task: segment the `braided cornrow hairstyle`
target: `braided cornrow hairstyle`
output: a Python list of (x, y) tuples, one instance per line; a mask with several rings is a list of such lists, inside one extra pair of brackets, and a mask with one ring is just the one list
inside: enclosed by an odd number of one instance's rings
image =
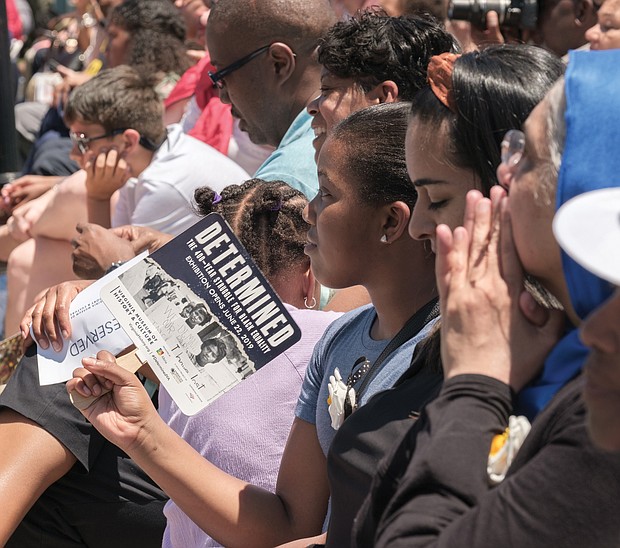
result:
[(265, 181), (261, 179), (251, 179), (240, 185), (231, 185), (224, 188), (220, 195), (207, 186), (196, 190), (194, 196), (199, 214), (206, 215), (215, 211), (224, 217), (263, 273), (269, 278), (295, 265), (309, 266), (309, 258), (303, 253), (309, 226), (303, 219), (303, 211), (308, 202), (304, 194), (282, 181)]

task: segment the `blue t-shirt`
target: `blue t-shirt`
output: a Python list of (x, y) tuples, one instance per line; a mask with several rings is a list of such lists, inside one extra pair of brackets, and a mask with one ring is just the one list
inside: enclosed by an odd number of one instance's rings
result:
[(314, 136), (314, 132), (310, 126), (312, 117), (304, 109), (295, 119), (284, 136), (276, 150), (272, 153), (258, 169), (253, 177), (269, 181), (282, 180), (304, 193), (310, 199), (314, 198), (318, 190), (318, 183), (317, 168), (314, 158), (314, 150), (312, 143)]
[[(346, 314), (331, 324), (315, 348), (303, 382), (295, 413), (297, 417), (316, 426), (318, 439), (326, 456), (336, 431), (332, 427), (327, 405), (329, 377), (338, 368), (345, 383), (358, 357), (365, 356), (372, 364), (391, 340), (373, 340), (369, 334), (377, 312), (372, 305), (367, 305)], [(375, 393), (392, 387), (408, 368), (416, 345), (419, 341), (425, 338), (437, 320), (435, 319), (427, 324), (419, 333), (389, 355), (384, 361), (362, 394), (358, 404), (363, 406)]]

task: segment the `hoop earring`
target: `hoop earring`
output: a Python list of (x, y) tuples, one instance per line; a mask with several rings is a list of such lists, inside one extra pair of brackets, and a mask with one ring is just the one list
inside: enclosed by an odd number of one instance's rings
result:
[(304, 297), (304, 306), (308, 309), (312, 309), (316, 306), (317, 302), (315, 297), (313, 296), (310, 304), (308, 304), (308, 298), (306, 297)]

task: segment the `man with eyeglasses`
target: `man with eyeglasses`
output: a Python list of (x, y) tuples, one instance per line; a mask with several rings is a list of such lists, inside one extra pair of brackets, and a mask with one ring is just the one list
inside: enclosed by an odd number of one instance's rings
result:
[[(173, 235), (179, 234), (195, 223), (198, 218), (192, 206), (194, 189), (206, 185), (218, 190), (229, 184), (237, 184), (249, 178), (248, 173), (231, 160), (211, 147), (183, 133), (179, 126), (164, 127), (161, 101), (153, 89), (152, 78), (124, 65), (102, 72), (74, 91), (64, 111), (73, 137), (72, 157), (84, 169), (76, 176), (85, 178), (87, 215), (82, 216), (83, 203), (81, 182), (76, 182), (78, 220), (93, 223), (80, 225), (80, 234), (75, 232), (75, 220), (68, 223), (62, 219), (52, 219), (54, 236), (30, 238), (12, 252), (8, 260), (7, 279), (11, 289), (5, 321), (5, 332), (15, 333), (23, 314), (40, 290), (74, 277), (73, 273), (86, 278), (99, 277), (113, 263), (126, 260), (134, 255), (130, 243), (105, 230), (110, 227), (133, 224), (147, 227)], [(112, 212), (111, 198), (118, 190), (118, 198)], [(71, 242), (76, 247), (72, 271)], [(75, 219), (70, 205), (61, 205)]]
[(254, 176), (269, 180), (282, 179), (303, 192), (311, 199), (316, 193), (318, 184), (312, 144), (314, 134), (310, 126), (310, 117), (305, 111), (305, 106), (316, 93), (320, 84), (320, 68), (312, 55), (321, 37), (335, 21), (335, 14), (326, 0), (290, 0), (284, 10), (277, 0), (258, 0), (252, 3), (235, 0), (221, 0), (213, 6), (207, 25), (207, 42), (212, 64), (219, 70), (209, 73), (214, 86), (218, 87), (221, 100), (232, 105), (232, 114), (240, 120), (240, 126), (255, 144), (266, 144), (277, 148), (258, 169)]

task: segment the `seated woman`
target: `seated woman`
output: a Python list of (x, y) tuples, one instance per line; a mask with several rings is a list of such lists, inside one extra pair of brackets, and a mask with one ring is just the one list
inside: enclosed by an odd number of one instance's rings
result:
[[(609, 283), (583, 269), (560, 250), (553, 237), (551, 224), (556, 207), (585, 191), (618, 185), (620, 159), (605, 145), (618, 139), (618, 125), (613, 123), (620, 115), (618, 95), (620, 51), (572, 52), (565, 80), (558, 83), (527, 119), (522, 131), (507, 133), (497, 179), (510, 195), (499, 189), (490, 201), (474, 191), (468, 194), (463, 227), (449, 215), (463, 209), (464, 197), (445, 204), (446, 224), (439, 225), (433, 236), (437, 253), (437, 273), (442, 301), (442, 355), (446, 380), (440, 396), (430, 404), (390, 459), (381, 464), (369, 502), (357, 517), (356, 546), (537, 546), (616, 546), (620, 537), (618, 492), (620, 488), (620, 456), (598, 452), (587, 435), (581, 373), (588, 351), (579, 340), (576, 325), (613, 294)], [(559, 325), (555, 314), (535, 309), (523, 289), (522, 265), (565, 309)], [(465, 189), (472, 186), (454, 166), (448, 147), (434, 150), (438, 161)], [(432, 130), (433, 125), (412, 123), (410, 145)], [(412, 164), (412, 176), (431, 177), (418, 172)], [(530, 419), (509, 419), (510, 415), (524, 415)]]
[[(90, 546), (111, 546), (113, 542), (126, 546), (160, 545), (165, 522), (162, 510), (166, 497), (125, 454), (103, 440), (70, 404), (63, 384), (39, 387), (36, 357), (32, 347), (0, 397), (0, 443), (5, 449), (0, 456), (4, 480), (0, 484), (0, 496), (5, 502), (5, 514), (0, 527), (0, 545), (29, 546), (45, 531), (46, 538), (54, 539), (54, 546), (70, 546), (75, 538)], [(314, 346), (326, 328), (340, 314), (320, 312), (306, 308), (318, 300), (319, 290), (304, 252), (306, 225), (301, 215), (308, 199), (284, 183), (252, 180), (241, 185), (226, 187), (219, 202), (210, 188), (198, 192), (197, 201), (203, 213), (218, 212), (224, 216), (283, 300), (302, 332), (302, 340), (194, 417), (184, 416), (165, 391), (161, 389), (159, 410), (166, 421), (185, 436), (192, 445), (226, 470), (265, 489), (273, 490), (280, 460), (303, 375)], [(85, 285), (67, 283), (52, 289), (33, 309), (25, 323), (32, 321), (38, 339), (42, 334), (42, 324), (50, 320), (70, 332), (71, 328), (67, 313), (69, 302)], [(197, 537), (202, 543), (210, 541), (185, 515), (172, 505), (166, 508), (170, 526), (165, 535), (174, 546), (191, 546), (190, 538)]]
[[(90, 394), (104, 377), (118, 385), (84, 412), (87, 418), (112, 441), (127, 449), (148, 474), (168, 493), (175, 504), (201, 528), (224, 545), (269, 546), (321, 533), (328, 509), (329, 491), (325, 457), (339, 422), (343, 419), (345, 403), (362, 407), (378, 391), (391, 387), (408, 367), (416, 344), (428, 334), (437, 319), (433, 261), (420, 242), (413, 241), (405, 232), (416, 194), (407, 176), (403, 145), (410, 105), (396, 102), (359, 111), (341, 123), (322, 147), (318, 163), (320, 191), (307, 208), (305, 216), (309, 223), (306, 248), (315, 274), (322, 283), (335, 288), (361, 284), (369, 291), (373, 304), (354, 310), (332, 324), (316, 347), (305, 378), (274, 493), (225, 473), (220, 463), (208, 460), (158, 418), (145, 392), (104, 353), (84, 362), (88, 370), (77, 370), (78, 377), (68, 383), (67, 388)], [(407, 404), (415, 412), (436, 392), (441, 382), (441, 373), (424, 369), (419, 371), (420, 391)], [(125, 437), (104, 419), (104, 409), (113, 396), (120, 421), (129, 408), (139, 419)], [(377, 455), (354, 449), (363, 476), (376, 465)], [(255, 244), (269, 249), (275, 244), (263, 238)], [(134, 441), (149, 438), (148, 447)]]

